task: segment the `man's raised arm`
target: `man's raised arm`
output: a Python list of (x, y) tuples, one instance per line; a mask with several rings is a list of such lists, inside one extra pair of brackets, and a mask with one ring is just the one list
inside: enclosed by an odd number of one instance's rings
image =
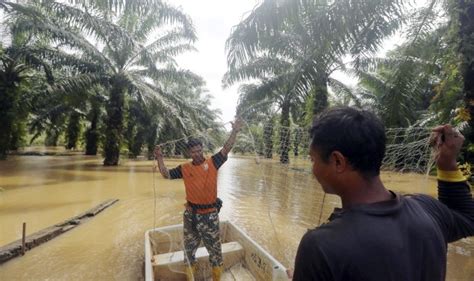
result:
[(231, 150), (235, 142), (238, 131), (239, 132), (243, 125), (243, 121), (241, 118), (237, 118), (234, 122), (231, 122), (232, 126), (232, 130), (230, 135), (228, 139), (225, 143), (223, 147), (220, 152), (225, 158)]
[(164, 178), (168, 179), (170, 178), (170, 174), (168, 169), (167, 168), (164, 163), (163, 156), (161, 149), (159, 146), (156, 146), (154, 152), (155, 157), (157, 161), (159, 169), (161, 174)]
[(474, 235), (474, 202), (470, 187), (459, 169), (458, 170), (456, 159), (461, 149), (465, 137), (450, 125), (439, 126), (433, 129), (432, 142), (435, 146), (438, 183), (438, 199), (448, 207), (452, 212), (444, 217), (443, 223), (448, 226), (446, 231), (449, 242), (455, 241), (461, 238)]

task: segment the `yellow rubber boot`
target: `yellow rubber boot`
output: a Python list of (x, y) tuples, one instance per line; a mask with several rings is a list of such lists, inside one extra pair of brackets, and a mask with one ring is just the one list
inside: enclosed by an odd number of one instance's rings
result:
[(196, 272), (196, 264), (195, 264), (191, 266), (186, 266), (186, 277), (187, 281), (192, 281), (196, 280), (194, 279)]
[(222, 270), (223, 272), (222, 266), (217, 266), (212, 268), (212, 280), (215, 281), (219, 281), (221, 280)]

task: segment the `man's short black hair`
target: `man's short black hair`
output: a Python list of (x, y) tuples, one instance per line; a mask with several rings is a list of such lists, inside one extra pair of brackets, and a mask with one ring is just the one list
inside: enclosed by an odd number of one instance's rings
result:
[(202, 142), (198, 139), (194, 138), (192, 138), (188, 140), (187, 145), (186, 144), (187, 149), (191, 149), (193, 147), (200, 145), (201, 147), (203, 146)]
[(375, 114), (371, 112), (350, 107), (335, 107), (325, 111), (315, 118), (311, 131), (312, 138), (311, 147), (319, 153), (323, 161), (328, 161), (330, 154), (334, 151), (338, 151), (346, 157), (354, 169), (358, 171), (367, 178), (371, 178), (380, 174), (380, 169), (385, 153), (386, 138), (384, 125), (381, 121)]

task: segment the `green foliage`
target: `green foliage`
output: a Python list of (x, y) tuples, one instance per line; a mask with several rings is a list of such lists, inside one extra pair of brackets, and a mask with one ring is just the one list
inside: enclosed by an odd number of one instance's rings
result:
[[(367, 55), (376, 51), (385, 37), (392, 34), (401, 24), (400, 18), (402, 11), (401, 1), (279, 1), (267, 0), (263, 2), (235, 27), (227, 41), (226, 46), (228, 53), (229, 74), (234, 74), (234, 78), (225, 77), (225, 83), (251, 78), (263, 78), (276, 79), (283, 74), (286, 78), (286, 92), (293, 93), (306, 99), (308, 95), (313, 98), (313, 102), (311, 115), (318, 113), (328, 105), (327, 98), (328, 77), (337, 69), (344, 68), (342, 61), (344, 55), (350, 54), (356, 63)], [(309, 94), (312, 89), (313, 93)]]
[[(47, 75), (50, 86), (46, 90), (48, 103), (38, 100), (43, 106), (36, 106), (35, 117), (31, 125), (36, 137), (47, 131), (49, 143), (54, 145), (65, 127), (57, 123), (75, 111), (86, 112), (90, 126), (86, 131), (86, 154), (96, 154), (102, 128), (98, 122), (104, 103), (97, 103), (93, 89), (99, 87), (107, 97), (104, 144), (105, 164), (110, 165), (117, 165), (122, 144), (124, 116), (126, 118), (126, 95), (136, 99), (144, 110), (150, 105), (155, 108), (153, 118), (149, 118), (148, 128), (154, 127), (154, 137), (143, 133), (150, 130), (144, 128), (133, 134), (130, 151), (135, 154), (140, 151), (145, 139), (149, 142), (155, 138), (158, 131), (158, 120), (175, 124), (174, 128), (186, 132), (216, 126), (215, 120), (218, 112), (209, 109), (208, 98), (201, 96), (204, 84), (201, 78), (187, 70), (179, 69), (174, 59), (176, 55), (195, 49), (189, 44), (196, 40), (195, 30), (188, 16), (177, 9), (160, 1), (115, 1), (111, 2), (83, 1), (75, 1), (70, 4), (53, 1), (42, 1), (23, 4), (8, 2), (1, 6), (9, 15), (18, 20), (14, 31), (42, 44), (34, 47), (30, 45), (26, 46), (27, 60), (41, 66)], [(186, 89), (185, 93), (180, 92), (178, 85)], [(68, 132), (67, 138), (73, 140)], [(58, 80), (57, 73), (62, 74)]]
[(236, 142), (233, 149), (233, 152), (243, 154), (253, 154), (258, 153), (260, 156), (262, 152), (261, 150), (262, 148), (261, 146), (263, 139), (263, 135), (261, 130), (257, 125), (253, 125), (245, 132), (243, 132), (238, 135)]

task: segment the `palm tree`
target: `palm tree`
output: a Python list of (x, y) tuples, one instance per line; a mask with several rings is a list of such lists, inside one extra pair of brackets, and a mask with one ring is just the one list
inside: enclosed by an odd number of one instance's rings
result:
[[(290, 133), (289, 129), (291, 116), (290, 114), (294, 107), (300, 107), (304, 100), (305, 99), (298, 95), (296, 91), (288, 90), (288, 77), (282, 75), (275, 78), (263, 78), (261, 83), (257, 84), (248, 84), (240, 87), (240, 92), (241, 92), (239, 101), (238, 112), (242, 114), (242, 108), (252, 109), (252, 111), (268, 112), (276, 105), (276, 110), (280, 111), (280, 163), (289, 163)], [(267, 158), (271, 158), (271, 152), (269, 152), (269, 147), (274, 145), (271, 143), (267, 143), (266, 156)], [(232, 76), (232, 73), (228, 73), (228, 78)], [(270, 132), (268, 125), (266, 131)], [(251, 112), (246, 112), (244, 113), (248, 114)], [(287, 75), (291, 74), (285, 73)]]
[(0, 91), (1, 93), (0, 98), (0, 159), (5, 159), (11, 143), (14, 123), (15, 118), (18, 113), (19, 105), (18, 101), (21, 94), (21, 90), (20, 85), (24, 84), (24, 81), (28, 79), (27, 70), (29, 68), (18, 60), (16, 55), (10, 55), (14, 49), (8, 48), (0, 53)]
[[(12, 19), (5, 23), (8, 28), (10, 40), (4, 48), (0, 42), (0, 94), (0, 135), (0, 159), (5, 159), (9, 150), (18, 148), (19, 142), (24, 134), (23, 130), (31, 103), (30, 102), (33, 93), (39, 90), (46, 82), (51, 80), (51, 72), (50, 65), (46, 62), (35, 56), (34, 50), (42, 49), (42, 43), (33, 40), (30, 32), (23, 32), (16, 29), (23, 18)], [(40, 69), (44, 70), (46, 78), (41, 76)], [(0, 8), (6, 7), (4, 3), (0, 3)]]
[(306, 94), (312, 89), (313, 101), (313, 114), (318, 113), (328, 105), (327, 92), (329, 77), (335, 70), (344, 68), (343, 57), (348, 54), (352, 56), (356, 64), (361, 59), (377, 50), (383, 39), (394, 32), (401, 24), (400, 18), (402, 9), (401, 1), (355, 1), (351, 0), (337, 1), (283, 1), (265, 0), (235, 27), (227, 41), (228, 63), (230, 70), (234, 69), (246, 64), (261, 54), (262, 50), (268, 50), (272, 57), (284, 58), (291, 63), (297, 74), (291, 84), (290, 89)]
[(408, 59), (405, 57), (401, 59), (394, 57), (389, 58), (369, 59), (361, 62), (359, 68), (353, 71), (359, 78), (359, 87), (354, 94), (351, 90), (343, 87), (335, 88), (337, 93), (341, 96), (344, 94), (351, 94), (358, 106), (362, 107), (366, 107), (377, 112), (387, 127), (392, 127), (396, 128), (407, 127), (419, 119), (421, 115), (427, 111), (430, 105), (430, 101), (435, 94), (433, 90), (434, 79), (433, 72), (426, 69), (435, 67), (439, 73), (439, 69), (435, 64), (412, 57)]
[[(108, 21), (108, 12), (87, 9), (55, 2), (45, 2), (40, 8), (35, 10), (35, 19), (41, 23), (24, 24), (23, 28), (28, 28), (40, 33), (45, 33), (54, 38), (60, 44), (74, 50), (74, 57), (69, 59), (75, 59), (74, 66), (79, 70), (78, 74), (71, 78), (59, 81), (54, 90), (67, 92), (80, 91), (86, 91), (96, 85), (100, 85), (107, 90), (109, 98), (106, 107), (107, 113), (104, 150), (105, 156), (104, 165), (117, 165), (119, 161), (119, 156), (123, 131), (123, 111), (126, 100), (125, 94), (136, 95), (143, 99), (153, 100), (169, 110), (169, 117), (176, 113), (171, 110), (174, 103), (185, 106), (180, 99), (168, 93), (162, 89), (157, 81), (166, 81), (180, 79), (194, 80), (198, 79), (195, 74), (177, 69), (173, 56), (185, 51), (194, 50), (189, 43), (196, 39), (195, 33), (189, 19), (178, 10), (166, 5), (159, 5), (161, 10), (149, 10), (136, 14), (125, 10), (115, 17), (115, 22)], [(47, 18), (41, 13), (44, 9), (55, 16)], [(158, 35), (150, 42), (148, 36), (153, 32)], [(92, 36), (96, 43), (92, 44), (88, 39)], [(54, 28), (63, 25), (62, 29)], [(155, 33), (161, 29), (162, 33)]]

